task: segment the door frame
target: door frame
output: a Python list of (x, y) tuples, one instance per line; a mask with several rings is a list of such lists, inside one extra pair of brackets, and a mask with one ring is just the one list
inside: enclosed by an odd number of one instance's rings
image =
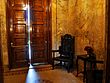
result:
[(110, 78), (109, 80), (110, 76), (110, 1), (108, 0), (106, 0), (106, 33), (107, 31), (106, 36), (106, 52), (105, 65), (105, 79), (104, 83), (110, 83)]
[(49, 19), (49, 24), (48, 22), (49, 26), (48, 24), (49, 28), (49, 35), (48, 38), (49, 36), (48, 41), (48, 46), (49, 44), (47, 51), (50, 51), (47, 53), (49, 53), (47, 57), (48, 61), (48, 63), (52, 64), (52, 51), (51, 53), (52, 45), (52, 0), (48, 0), (49, 10), (48, 8), (49, 12), (49, 16), (48, 14), (49, 18), (48, 21)]

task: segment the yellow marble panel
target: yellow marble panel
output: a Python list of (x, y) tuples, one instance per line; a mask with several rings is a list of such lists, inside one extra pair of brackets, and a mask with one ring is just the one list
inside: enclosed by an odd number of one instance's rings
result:
[(1, 43), (2, 55), (3, 63), (4, 65), (8, 65), (8, 57), (7, 44), (7, 37), (6, 24), (6, 9), (4, 8), (6, 8), (5, 4), (5, 0), (1, 0), (0, 3), (1, 1), (0, 6), (0, 24), (1, 34), (0, 32), (1, 36), (1, 41), (2, 45)]
[[(89, 45), (93, 47), (97, 56), (97, 58), (102, 59), (104, 59), (103, 58), (105, 51), (104, 47), (105, 47), (105, 14), (105, 4), (106, 6), (105, 0), (55, 0), (52, 3), (54, 8), (53, 16), (55, 16), (56, 18), (53, 17), (52, 24), (53, 24), (52, 29), (54, 33), (52, 34), (53, 42), (53, 48), (58, 48), (58, 47), (60, 44), (60, 39), (61, 35), (68, 33), (73, 35), (74, 37), (75, 35), (75, 44), (76, 54), (86, 53), (84, 51), (84, 47), (87, 45)], [(54, 6), (56, 3), (56, 7), (54, 7)]]

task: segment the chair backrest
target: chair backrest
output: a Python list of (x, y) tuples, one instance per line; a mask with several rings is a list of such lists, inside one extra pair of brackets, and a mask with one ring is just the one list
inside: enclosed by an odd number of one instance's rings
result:
[(74, 52), (74, 48), (75, 38), (69, 34), (65, 34), (65, 35), (61, 37), (61, 45), (59, 49), (60, 50), (60, 54), (67, 56), (70, 56), (71, 58), (71, 54), (73, 57)]

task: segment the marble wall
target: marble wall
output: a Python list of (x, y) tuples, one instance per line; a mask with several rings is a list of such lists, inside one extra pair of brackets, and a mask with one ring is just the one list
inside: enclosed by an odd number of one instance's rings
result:
[(52, 45), (53, 45), (53, 49), (58, 49), (58, 47), (60, 44), (60, 36), (64, 34), (68, 33), (74, 36), (75, 36), (75, 50), (76, 54), (80, 54), (85, 53), (84, 51), (84, 47), (87, 45), (92, 46), (97, 56), (97, 58), (102, 59), (104, 58), (105, 50), (105, 4), (105, 0), (53, 0), (52, 5), (52, 26), (52, 36), (53, 40)]
[(1, 0), (0, 3), (0, 29), (1, 33), (0, 31), (1, 37), (1, 47), (2, 53), (3, 65), (6, 66), (8, 65), (8, 55), (7, 42), (7, 38), (6, 25), (6, 9), (5, 2), (6, 4), (5, 0)]

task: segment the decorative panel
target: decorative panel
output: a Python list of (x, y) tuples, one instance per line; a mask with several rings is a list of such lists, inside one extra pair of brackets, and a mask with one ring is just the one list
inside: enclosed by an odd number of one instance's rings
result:
[[(47, 57), (43, 56), (44, 54), (45, 56), (45, 52), (39, 51), (40, 52), (35, 51), (33, 55), (33, 57), (37, 57), (37, 60), (36, 62), (41, 62), (41, 61), (45, 62), (47, 60), (42, 59)], [(36, 59), (33, 58), (33, 60), (36, 60)]]
[(27, 44), (25, 40), (26, 39), (21, 39), (17, 38), (19, 39), (14, 39), (13, 44), (14, 45), (18, 46), (19, 45), (26, 45)]
[(44, 56), (41, 56), (45, 54), (44, 53), (39, 51), (40, 52), (36, 52), (35, 55), (36, 57), (36, 54), (38, 58), (42, 58)]
[(25, 34), (14, 34), (12, 38), (17, 39), (17, 38), (21, 38), (22, 39), (27, 37), (27, 35)]
[[(15, 48), (13, 49), (14, 50), (14, 55), (15, 53), (16, 57), (15, 55), (14, 57), (17, 63), (18, 62), (25, 60), (26, 56), (25, 58), (25, 52), (24, 48), (18, 48), (20, 49), (16, 48), (18, 49)], [(15, 49), (17, 50), (15, 50), (14, 49)], [(23, 57), (23, 55), (24, 55), (24, 56)]]
[(19, 23), (27, 21), (26, 20), (25, 15), (26, 17), (26, 11), (24, 10), (15, 10), (14, 15), (14, 22)]
[(27, 38), (26, 25), (25, 24), (19, 25), (21, 24), (14, 24), (13, 29), (13, 36), (12, 34), (13, 41), (12, 39), (13, 45), (17, 46), (22, 45), (26, 45), (27, 43)]
[(27, 2), (27, 0), (12, 0), (13, 2), (13, 6), (27, 6), (25, 5)]
[(34, 28), (33, 32), (35, 33), (40, 32), (40, 33), (44, 33), (44, 25), (33, 25), (33, 30)]
[(44, 8), (43, 4), (43, 0), (34, 0), (32, 3), (32, 9), (38, 11), (43, 11), (43, 6)]
[(26, 25), (14, 25), (13, 30), (13, 32), (17, 34), (21, 34), (26, 33)]
[(33, 14), (33, 21), (39, 23), (39, 22), (43, 22), (43, 12), (39, 12), (35, 11), (31, 14)]

